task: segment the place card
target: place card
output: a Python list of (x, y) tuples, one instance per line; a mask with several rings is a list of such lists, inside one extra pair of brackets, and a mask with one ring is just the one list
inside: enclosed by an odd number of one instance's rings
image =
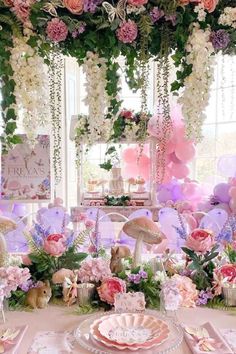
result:
[(144, 295), (142, 292), (138, 292), (132, 293), (133, 292), (129, 292), (127, 293), (119, 293), (115, 295), (115, 300), (114, 304), (115, 308), (115, 312), (122, 313), (130, 312), (133, 313), (140, 313), (145, 311), (145, 306), (146, 304)]

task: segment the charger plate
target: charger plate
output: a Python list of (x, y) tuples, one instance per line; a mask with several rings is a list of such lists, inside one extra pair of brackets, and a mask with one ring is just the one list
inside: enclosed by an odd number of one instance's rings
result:
[[(161, 313), (157, 311), (151, 310), (146, 310), (145, 314), (153, 316), (158, 319), (165, 322), (168, 326), (169, 331), (169, 335), (167, 340), (151, 349), (139, 349), (134, 352), (128, 349), (126, 350), (121, 350), (114, 348), (109, 348), (104, 345), (93, 338), (90, 333), (90, 328), (94, 321), (99, 319), (105, 315), (100, 313), (92, 315), (88, 318), (81, 322), (81, 324), (74, 330), (74, 335), (79, 345), (92, 353), (99, 354), (120, 354), (122, 351), (122, 354), (130, 354), (134, 353), (139, 354), (153, 354), (155, 349), (155, 354), (165, 354), (170, 352), (176, 349), (181, 343), (183, 339), (183, 331), (180, 325), (174, 322), (170, 319), (165, 316)], [(114, 312), (109, 312), (105, 314), (114, 314)]]

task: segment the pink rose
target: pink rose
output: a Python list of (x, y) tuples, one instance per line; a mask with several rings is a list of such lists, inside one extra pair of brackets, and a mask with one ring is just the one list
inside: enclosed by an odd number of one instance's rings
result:
[(115, 294), (119, 293), (123, 293), (126, 292), (126, 283), (122, 280), (116, 277), (109, 277), (104, 280), (103, 281), (100, 287), (97, 288), (98, 293), (101, 300), (110, 304), (111, 305), (115, 304), (114, 303), (114, 300)]
[(128, 4), (129, 4), (133, 6), (139, 7), (145, 5), (143, 4), (147, 4), (148, 0), (128, 0)]
[(222, 292), (222, 285), (223, 287), (225, 283), (229, 283), (234, 284), (236, 283), (236, 264), (226, 264), (222, 266), (214, 271), (214, 287), (215, 295), (220, 295)]
[(210, 13), (214, 11), (216, 7), (217, 3), (218, 5), (219, 0), (201, 0), (202, 5), (203, 3), (204, 9), (205, 9)]
[(44, 242), (43, 249), (44, 247), (44, 251), (52, 256), (57, 257), (61, 256), (66, 250), (66, 245), (64, 244), (65, 238), (63, 235), (59, 234), (52, 234), (48, 236)]
[(204, 254), (208, 251), (210, 251), (215, 243), (213, 235), (210, 231), (205, 230), (201, 229), (195, 229), (187, 238), (185, 246), (190, 249), (196, 252), (198, 252)]
[(64, 5), (71, 13), (79, 15), (80, 14), (82, 14), (84, 6), (84, 4), (83, 0), (63, 0)]
[(190, 278), (188, 277), (176, 274), (170, 279), (174, 280), (179, 293), (182, 299), (181, 303), (180, 305), (184, 307), (195, 307), (196, 305), (196, 301), (198, 298), (199, 291), (196, 288), (196, 286)]
[(229, 282), (231, 283), (236, 281), (236, 264), (226, 264), (222, 266), (217, 270), (217, 273), (221, 275), (223, 279), (225, 279)]

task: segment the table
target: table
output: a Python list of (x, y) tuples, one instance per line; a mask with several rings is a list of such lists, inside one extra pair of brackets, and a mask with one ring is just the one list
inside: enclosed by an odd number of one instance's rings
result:
[[(88, 317), (88, 315), (77, 316), (73, 311), (73, 307), (69, 308), (61, 306), (50, 305), (47, 309), (37, 310), (33, 312), (24, 312), (10, 311), (6, 312), (7, 325), (11, 326), (24, 325), (28, 324), (29, 327), (19, 349), (18, 354), (26, 354), (37, 331), (66, 331), (64, 330), (73, 331), (84, 318)], [(178, 311), (178, 317), (181, 322), (190, 325), (200, 325), (210, 321), (217, 329), (226, 328), (236, 329), (236, 317), (229, 312), (225, 312), (221, 311), (197, 307), (199, 308), (190, 309), (184, 308)], [(176, 350), (171, 353), (175, 354), (192, 354), (184, 341), (181, 346)], [(77, 345), (73, 353), (84, 354), (88, 354), (90, 353)]]

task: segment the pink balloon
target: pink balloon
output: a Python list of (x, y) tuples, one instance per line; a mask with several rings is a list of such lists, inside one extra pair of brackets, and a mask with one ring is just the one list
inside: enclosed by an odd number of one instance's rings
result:
[(182, 179), (188, 176), (190, 172), (189, 168), (187, 168), (189, 167), (183, 164), (177, 164), (173, 163), (171, 169), (172, 175), (178, 179)]
[(181, 142), (180, 144), (179, 142), (175, 150), (176, 157), (182, 161), (183, 162), (187, 162), (191, 160), (195, 155), (196, 150), (195, 149), (194, 145), (190, 142)]
[(122, 156), (123, 160), (127, 163), (135, 163), (138, 157), (137, 150), (133, 148), (129, 148), (129, 147), (127, 148), (123, 151)]
[(129, 178), (134, 177), (134, 178), (138, 177), (139, 172), (138, 165), (135, 163), (131, 164), (125, 164), (124, 169), (123, 173), (122, 171), (122, 176), (125, 178)]
[(230, 188), (228, 193), (231, 198), (236, 199), (236, 187), (232, 187)]
[(145, 166), (149, 164), (150, 164), (150, 159), (147, 155), (143, 154), (140, 156), (139, 163), (138, 161), (139, 165), (140, 166), (144, 166), (145, 164)]
[(229, 203), (229, 205), (233, 213), (236, 213), (236, 199), (231, 199)]
[(170, 159), (171, 162), (172, 160), (172, 162), (177, 164), (182, 163), (181, 160), (179, 160), (176, 156), (175, 152), (172, 153), (168, 155)]

